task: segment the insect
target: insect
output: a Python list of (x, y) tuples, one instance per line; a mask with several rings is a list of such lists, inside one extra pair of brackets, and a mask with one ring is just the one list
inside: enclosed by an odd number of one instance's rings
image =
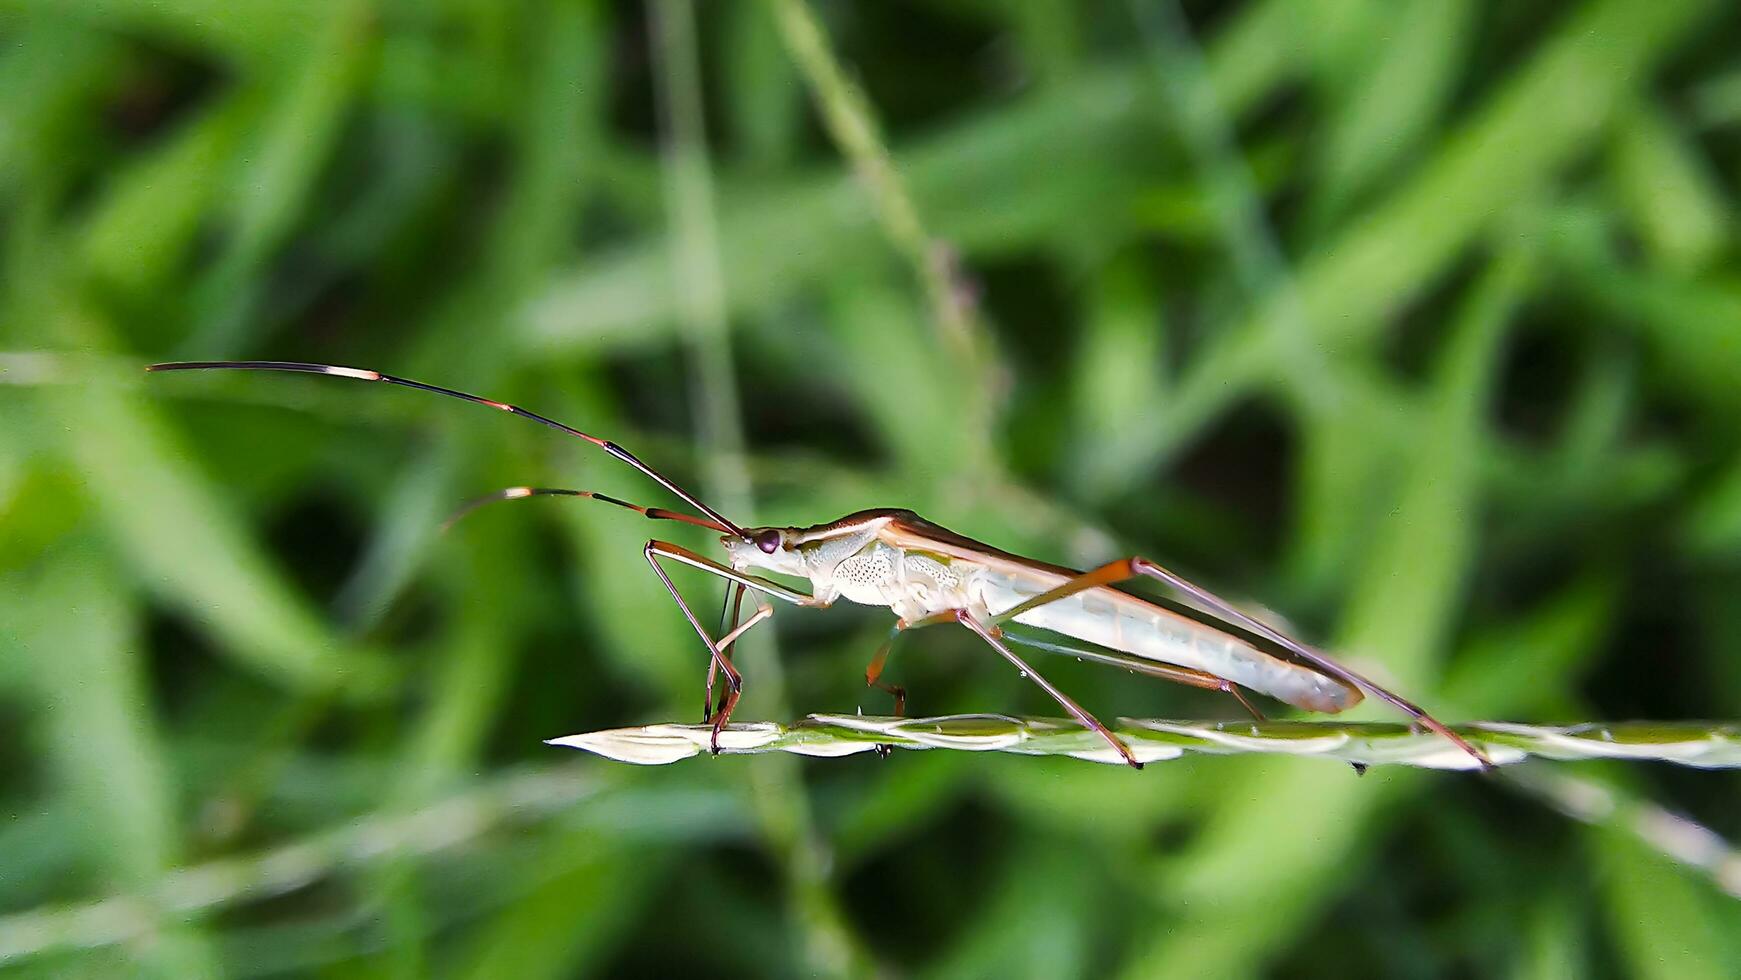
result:
[[(551, 495), (591, 498), (638, 512), (651, 519), (680, 521), (719, 532), (723, 563), (673, 543), (649, 539), (643, 550), (649, 565), (710, 654), (702, 714), (712, 725), (713, 752), (741, 694), (743, 678), (732, 662), (729, 649), (745, 632), (774, 614), (764, 595), (801, 607), (826, 608), (839, 600), (890, 608), (898, 621), (866, 668), (866, 681), (895, 695), (897, 715), (904, 711), (905, 691), (879, 681), (895, 638), (907, 630), (949, 623), (962, 625), (1049, 695), (1082, 725), (1100, 735), (1130, 767), (1143, 768), (1129, 746), (1016, 653), (1011, 644), (1040, 648), (1234, 696), (1256, 717), (1263, 717), (1240, 692), (1243, 687), (1313, 712), (1339, 713), (1372, 694), (1456, 745), (1484, 769), (1493, 765), (1484, 754), (1419, 707), (1153, 561), (1134, 555), (1085, 572), (1018, 556), (948, 530), (905, 509), (866, 510), (810, 527), (740, 527), (619, 445), (526, 409), (440, 386), (364, 369), (301, 362), (219, 361), (153, 364), (147, 371), (250, 370), (310, 373), (402, 386), (484, 405), (585, 440), (658, 483), (698, 513), (645, 507), (592, 491), (517, 486), (473, 500), (454, 518), (492, 501)], [(710, 633), (668, 576), (665, 561), (690, 566), (730, 582), (717, 636)], [(1142, 577), (1153, 578), (1182, 597), (1183, 603), (1163, 603), (1115, 589), (1114, 584)], [(1022, 637), (1003, 628), (1014, 622), (1102, 648), (1078, 648)], [(754, 573), (767, 572), (809, 580), (807, 593)], [(755, 594), (756, 611), (739, 623), (745, 591)], [(725, 678), (717, 705), (713, 699), (716, 675)]]

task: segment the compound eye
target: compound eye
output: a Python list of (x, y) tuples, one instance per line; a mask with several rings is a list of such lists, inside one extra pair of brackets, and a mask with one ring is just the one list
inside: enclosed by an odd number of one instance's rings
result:
[(753, 542), (762, 552), (771, 555), (780, 549), (781, 535), (777, 530), (767, 529), (754, 534)]

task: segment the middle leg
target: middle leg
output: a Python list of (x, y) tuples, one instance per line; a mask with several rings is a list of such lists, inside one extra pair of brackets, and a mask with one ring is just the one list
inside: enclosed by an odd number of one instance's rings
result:
[[(894, 716), (899, 718), (904, 716), (907, 691), (903, 686), (881, 683), (880, 679), (896, 638), (907, 630), (956, 621), (956, 613), (951, 610), (911, 620), (898, 619), (885, 641), (881, 644), (866, 668), (866, 684), (889, 693), (894, 699)], [(891, 753), (891, 746), (879, 743), (875, 748), (880, 757), (887, 759)]]
[(953, 609), (912, 620), (899, 619), (866, 668), (865, 674), (867, 686), (874, 686), (895, 696), (895, 713), (897, 717), (903, 716), (906, 696), (906, 688), (896, 685), (886, 685), (879, 682), (896, 639), (902, 632), (938, 624), (956, 621), (956, 613)]

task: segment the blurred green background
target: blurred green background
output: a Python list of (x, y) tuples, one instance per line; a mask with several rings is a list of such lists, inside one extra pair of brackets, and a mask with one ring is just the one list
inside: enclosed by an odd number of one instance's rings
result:
[[(901, 506), (1035, 558), (1082, 565), (1140, 552), (1271, 609), (1449, 720), (1741, 717), (1741, 23), (1715, 0), (1185, 2), (618, 3), (365, 0), (2, 0), (0, 20), (0, 969), (23, 975), (564, 977), (603, 974), (1030, 976), (1732, 976), (1741, 957), (1741, 907), (1719, 887), (1610, 823), (1578, 824), (1506, 780), (1253, 758), (1184, 759), (1138, 772), (1065, 760), (930, 752), (832, 760), (728, 756), (640, 770), (542, 745), (545, 737), (699, 715), (705, 657), (638, 552), (649, 532), (704, 549), (712, 536), (583, 502), (544, 499), (486, 510), (443, 537), (439, 520), (466, 497), (516, 483), (588, 487), (663, 506), (659, 489), (582, 443), (453, 401), (329, 378), (140, 374), (148, 360), (250, 357), (358, 364), (512, 400), (621, 441), (743, 523), (814, 524), (866, 506)], [(742, 652), (745, 721), (889, 707), (861, 678), (889, 614), (843, 605), (824, 613), (786, 608)], [(889, 667), (915, 713), (1057, 710), (962, 630), (907, 636)], [(1591, 763), (1561, 770), (1741, 838), (1741, 784), (1734, 775)], [(1101, 716), (1239, 717), (1228, 699), (1064, 661), (1041, 669)], [(721, 601), (714, 579), (677, 575), (706, 619)]]

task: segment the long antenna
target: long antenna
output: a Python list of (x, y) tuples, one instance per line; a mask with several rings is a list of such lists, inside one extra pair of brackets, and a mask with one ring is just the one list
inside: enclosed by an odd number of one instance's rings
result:
[(146, 371), (207, 370), (246, 370), (291, 372), (327, 375), (390, 384), (417, 389), (482, 405), (525, 418), (561, 432), (583, 439), (644, 474), (734, 535), (748, 540), (749, 536), (743, 529), (617, 444), (517, 406), (452, 389), (387, 374), (374, 370), (313, 363), (274, 361), (209, 361), (205, 362), (171, 362), (148, 365)]
[(542, 496), (564, 496), (597, 500), (634, 511), (654, 520), (672, 520), (723, 532), (727, 530), (724, 526), (706, 518), (655, 507), (645, 507), (594, 491), (573, 489), (518, 486), (503, 489), (471, 499), (455, 510), (440, 526), (444, 532), (450, 529), (453, 525), (479, 508), (492, 503)]

